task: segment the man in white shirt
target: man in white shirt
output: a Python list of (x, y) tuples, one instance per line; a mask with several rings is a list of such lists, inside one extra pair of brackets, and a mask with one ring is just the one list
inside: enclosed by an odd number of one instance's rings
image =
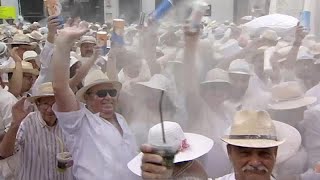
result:
[(92, 70), (84, 80), (84, 87), (79, 90), (76, 97), (69, 86), (69, 62), (70, 50), (75, 40), (79, 39), (88, 29), (84, 23), (80, 23), (79, 27), (76, 25), (69, 28), (70, 24), (66, 24), (64, 29), (61, 30), (55, 41), (55, 52), (53, 56), (53, 70), (54, 68), (53, 83), (54, 91), (56, 99), (56, 103), (53, 108), (65, 135), (67, 136), (67, 145), (71, 152), (75, 162), (73, 167), (74, 175), (77, 180), (110, 180), (121, 179), (130, 180), (136, 177), (127, 169), (127, 164), (137, 153), (135, 139), (123, 117), (119, 114), (115, 113), (115, 108), (121, 87), (121, 83), (117, 81), (110, 81), (106, 75), (99, 70)]

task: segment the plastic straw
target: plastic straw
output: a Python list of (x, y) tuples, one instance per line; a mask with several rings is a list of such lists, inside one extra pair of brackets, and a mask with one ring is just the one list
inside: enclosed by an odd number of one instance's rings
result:
[(163, 120), (162, 107), (162, 103), (163, 99), (164, 91), (161, 91), (161, 95), (159, 104), (159, 108), (160, 118), (162, 130), (162, 135), (163, 143), (167, 144), (166, 143), (165, 135), (164, 126)]

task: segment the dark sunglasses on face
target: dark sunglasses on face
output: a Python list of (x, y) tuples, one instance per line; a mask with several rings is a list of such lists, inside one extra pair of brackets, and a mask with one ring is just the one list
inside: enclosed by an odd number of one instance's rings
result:
[(96, 95), (101, 98), (106, 97), (109, 93), (110, 97), (116, 97), (117, 95), (117, 90), (115, 89), (107, 89), (105, 90), (100, 90), (94, 93)]

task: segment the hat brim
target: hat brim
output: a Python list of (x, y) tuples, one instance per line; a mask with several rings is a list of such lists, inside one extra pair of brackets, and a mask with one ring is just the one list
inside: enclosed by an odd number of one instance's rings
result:
[[(39, 75), (39, 71), (35, 69), (22, 69), (23, 73), (28, 73), (38, 76)], [(5, 73), (11, 73), (15, 70), (12, 68), (3, 68), (5, 69), (0, 69), (0, 72)]]
[(149, 88), (154, 89), (161, 90), (162, 91), (166, 91), (166, 89), (162, 87), (160, 87), (156, 84), (149, 81), (147, 82), (140, 82), (135, 85), (138, 85)]
[(38, 41), (40, 41), (44, 38), (42, 37), (43, 38), (38, 38), (34, 37), (29, 34), (27, 34), (28, 37), (32, 39)]
[(112, 84), (115, 89), (116, 89), (119, 95), (122, 85), (121, 83), (117, 81), (103, 80), (98, 80), (88, 85), (83, 87), (76, 93), (76, 97), (77, 97), (79, 101), (84, 103), (86, 102), (84, 98), (84, 96), (87, 91), (88, 90), (94, 86), (102, 84)]
[(24, 42), (13, 42), (9, 43), (6, 44), (10, 45), (30, 45), (30, 43)]
[(222, 80), (215, 80), (211, 81), (205, 81), (200, 83), (200, 85), (201, 85), (204, 86), (202, 85), (216, 84), (231, 84), (231, 82), (230, 81)]
[(249, 72), (237, 71), (229, 71), (227, 72), (231, 74), (235, 74), (246, 75), (250, 76), (253, 74), (247, 73)]
[[(274, 142), (271, 147), (277, 147), (273, 145), (279, 144), (278, 147), (278, 151), (277, 155), (276, 164), (279, 164), (287, 160), (295, 154), (299, 149), (302, 142), (302, 139), (300, 134), (298, 130), (291, 126), (285, 123), (278, 121), (273, 120), (273, 122), (276, 128), (278, 139), (282, 139), (275, 144)], [(258, 143), (260, 142), (257, 142), (253, 143), (257, 146), (251, 148), (263, 148)], [(227, 155), (227, 151), (226, 144), (222, 143), (224, 151)], [(244, 144), (242, 141), (242, 145), (246, 145), (240, 147), (247, 147), (251, 145), (252, 145), (252, 143), (248, 144)], [(267, 144), (263, 142), (263, 146)], [(230, 133), (230, 128), (228, 130)], [(229, 143), (223, 140), (224, 142)], [(268, 148), (270, 147), (266, 147), (264, 148)]]
[(78, 45), (81, 46), (83, 44), (98, 44), (96, 42), (90, 41), (82, 41), (84, 42), (79, 42)]
[(28, 97), (27, 100), (28, 101), (31, 103), (35, 103), (37, 99), (47, 97), (52, 97), (55, 95), (53, 94), (43, 94), (43, 95)]
[[(208, 153), (212, 148), (214, 144), (213, 140), (206, 137), (198, 134), (188, 133), (184, 133), (188, 143), (190, 146), (189, 148), (175, 155), (174, 163), (176, 163), (188, 161), (196, 159)], [(141, 165), (143, 153), (140, 153), (126, 165), (135, 175), (141, 176)]]
[(269, 104), (269, 108), (275, 110), (283, 110), (294, 109), (310, 105), (316, 102), (317, 100), (317, 98), (315, 97), (304, 97), (299, 99), (287, 101), (276, 102)]

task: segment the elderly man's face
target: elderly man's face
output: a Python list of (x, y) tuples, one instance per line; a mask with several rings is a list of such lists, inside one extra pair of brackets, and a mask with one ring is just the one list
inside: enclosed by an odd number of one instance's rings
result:
[(91, 57), (93, 54), (93, 50), (95, 46), (95, 44), (89, 43), (83, 43), (80, 48), (82, 58), (83, 57)]
[(100, 113), (101, 116), (106, 119), (112, 118), (114, 116), (115, 108), (117, 103), (117, 99), (119, 94), (119, 92), (117, 92), (112, 84), (101, 84), (93, 87), (88, 90), (85, 96), (86, 104), (87, 104), (89, 109), (94, 113)]
[(238, 97), (238, 98), (243, 96), (247, 90), (249, 85), (250, 75), (240, 74), (229, 73), (229, 75), (232, 85), (233, 89), (232, 87), (231, 92), (232, 90), (231, 95), (234, 97)]
[(28, 73), (23, 73), (22, 86), (22, 90), (21, 88), (22, 93), (29, 91), (34, 83), (34, 82), (36, 78), (36, 76), (32, 74)]
[(229, 157), (233, 164), (235, 173), (236, 175), (236, 179), (241, 180), (270, 180), (271, 174), (276, 161), (277, 151), (277, 147), (269, 148), (263, 148), (259, 149), (251, 148), (240, 147), (231, 145), (228, 145), (228, 153)]
[(56, 120), (56, 117), (52, 109), (52, 107), (55, 102), (55, 97), (51, 96), (49, 97), (43, 97), (38, 99), (36, 105), (37, 103), (37, 107), (40, 112), (42, 117), (45, 120), (43, 121), (49, 122), (53, 120)]

